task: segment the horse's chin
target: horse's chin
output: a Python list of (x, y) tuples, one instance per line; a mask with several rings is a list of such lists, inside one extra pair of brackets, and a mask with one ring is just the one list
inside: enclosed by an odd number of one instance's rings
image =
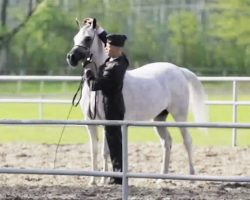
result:
[(74, 61), (67, 59), (67, 62), (70, 67), (74, 68), (78, 65), (78, 61)]

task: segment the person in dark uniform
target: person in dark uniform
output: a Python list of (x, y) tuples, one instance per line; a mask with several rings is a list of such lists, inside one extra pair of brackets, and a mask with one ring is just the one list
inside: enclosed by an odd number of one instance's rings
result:
[[(123, 83), (124, 76), (129, 64), (129, 62), (122, 49), (127, 38), (125, 35), (115, 34), (107, 34), (106, 36), (106, 50), (108, 54), (108, 58), (99, 68), (96, 78), (90, 69), (86, 70), (85, 75), (88, 84), (90, 88), (90, 90), (94, 91), (101, 90), (103, 95), (104, 111), (106, 120), (124, 120), (125, 107), (122, 93)], [(110, 152), (110, 156), (113, 168), (113, 171), (120, 172), (122, 171), (122, 134), (120, 126), (113, 126), (109, 125), (104, 128), (107, 141)], [(122, 178), (118, 178), (112, 177), (109, 182), (111, 184), (122, 184)], [(103, 34), (104, 34), (106, 34), (106, 31)], [(101, 41), (105, 42), (105, 40)]]

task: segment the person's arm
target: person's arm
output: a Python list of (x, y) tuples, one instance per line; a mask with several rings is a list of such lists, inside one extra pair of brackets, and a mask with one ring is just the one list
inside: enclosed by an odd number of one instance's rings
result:
[(91, 91), (95, 91), (99, 90), (106, 91), (112, 91), (117, 83), (119, 82), (119, 78), (117, 81), (118, 76), (116, 76), (120, 73), (117, 74), (117, 70), (113, 68), (113, 69), (105, 73), (103, 77), (95, 77), (90, 69), (86, 71), (86, 76), (87, 82), (89, 86)]
[(97, 28), (97, 33), (102, 42), (106, 45), (107, 39), (106, 37), (108, 33), (101, 27), (99, 25)]
[(86, 80), (87, 78), (87, 82), (90, 88), (90, 90), (94, 91), (101, 90), (107, 93), (111, 93), (115, 91), (119, 85), (122, 85), (123, 80), (124, 76), (127, 66), (124, 65), (124, 63), (116, 63), (113, 67), (106, 71), (104, 73), (102, 77), (95, 77), (92, 72), (86, 72), (87, 75)]

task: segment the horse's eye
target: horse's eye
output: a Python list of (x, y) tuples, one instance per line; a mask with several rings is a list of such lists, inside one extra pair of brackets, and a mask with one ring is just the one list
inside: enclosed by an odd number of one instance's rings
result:
[(88, 43), (91, 42), (92, 38), (88, 36), (89, 37), (87, 37), (83, 40), (86, 40), (84, 41)]

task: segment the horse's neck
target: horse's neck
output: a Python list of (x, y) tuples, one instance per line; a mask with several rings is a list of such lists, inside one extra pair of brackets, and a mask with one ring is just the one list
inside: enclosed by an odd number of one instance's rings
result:
[(96, 64), (98, 67), (103, 64), (108, 57), (107, 52), (106, 54), (105, 49), (103, 43), (99, 40), (97, 43), (98, 48), (97, 48), (94, 50), (92, 59)]
[(96, 56), (93, 55), (93, 58), (92, 58), (95, 63), (96, 63), (97, 67), (98, 67), (104, 63), (107, 58), (108, 57), (103, 54), (101, 54), (98, 56), (94, 55)]

